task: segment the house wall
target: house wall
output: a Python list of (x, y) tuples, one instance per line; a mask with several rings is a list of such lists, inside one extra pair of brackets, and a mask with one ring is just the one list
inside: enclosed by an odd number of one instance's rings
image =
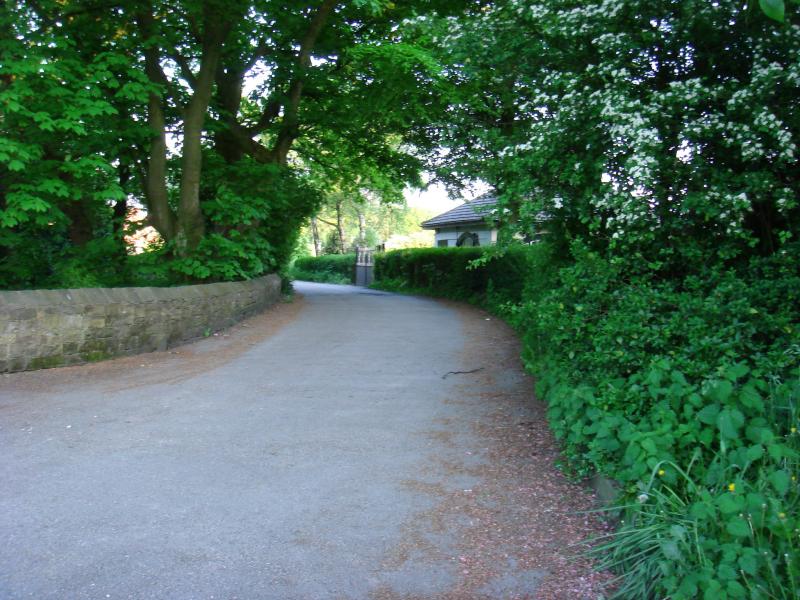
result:
[(270, 275), (250, 281), (221, 283), (163, 288), (95, 288), (60, 290), (0, 291), (0, 372), (22, 371), (94, 361), (116, 356), (163, 350), (231, 325), (274, 304), (280, 297), (281, 279), (276, 275)]
[(479, 245), (482, 246), (490, 245), (496, 242), (497, 231), (493, 229), (490, 229), (484, 226), (458, 226), (460, 227), (440, 228), (436, 230), (434, 246), (439, 246), (439, 240), (448, 240), (448, 247), (456, 247), (458, 238), (465, 232), (477, 233), (479, 238)]

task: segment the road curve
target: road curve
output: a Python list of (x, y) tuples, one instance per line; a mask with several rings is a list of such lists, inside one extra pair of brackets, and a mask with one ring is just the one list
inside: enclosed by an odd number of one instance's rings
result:
[(106, 363), (0, 376), (0, 599), (344, 599), (597, 598), (603, 578), (584, 560), (573, 560), (583, 538), (599, 531), (599, 525), (582, 513), (593, 501), (584, 488), (568, 483), (554, 466), (556, 452), (528, 379), (519, 368), (515, 338), (502, 323), (473, 308), (347, 286), (297, 283), (301, 297), (211, 338), (166, 352), (130, 357)]

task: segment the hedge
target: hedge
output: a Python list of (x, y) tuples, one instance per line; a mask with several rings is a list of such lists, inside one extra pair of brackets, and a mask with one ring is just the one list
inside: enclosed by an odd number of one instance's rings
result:
[(468, 300), (500, 313), (519, 331), (525, 367), (537, 378), (537, 395), (548, 405), (548, 420), (576, 477), (599, 472), (619, 482), (624, 519), (618, 531), (599, 547), (600, 563), (621, 573), (615, 598), (800, 598), (800, 486), (800, 274), (797, 245), (769, 258), (757, 257), (737, 266), (707, 268), (705, 273), (664, 280), (655, 273), (625, 274), (618, 265), (576, 244), (568, 261), (557, 262), (545, 246), (514, 248), (494, 259), (482, 249), (430, 249), (389, 252), (376, 260), (377, 287)]
[(290, 270), (290, 277), (294, 279), (327, 283), (346, 284), (355, 283), (355, 271), (356, 253), (336, 255), (325, 255), (317, 257), (304, 257), (296, 259)]
[[(375, 255), (375, 287), (388, 290), (410, 292), (438, 296), (480, 304), (490, 304), (497, 307), (507, 303), (519, 303), (522, 299), (525, 286), (541, 282), (546, 276), (544, 269), (537, 268), (543, 264), (551, 264), (545, 249), (528, 246), (519, 246), (509, 249), (502, 257), (492, 258), (491, 251), (481, 247), (458, 248), (429, 248), (397, 250)], [(532, 271), (539, 273), (539, 281), (531, 281), (529, 275)]]

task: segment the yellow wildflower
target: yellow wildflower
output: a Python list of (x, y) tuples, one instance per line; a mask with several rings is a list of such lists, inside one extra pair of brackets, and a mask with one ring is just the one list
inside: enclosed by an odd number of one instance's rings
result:
[(728, 486), (728, 490), (731, 492), (734, 492), (736, 487), (734, 483), (730, 483)]
[(658, 474), (659, 476), (663, 476), (665, 474), (665, 470), (663, 469), (659, 469)]

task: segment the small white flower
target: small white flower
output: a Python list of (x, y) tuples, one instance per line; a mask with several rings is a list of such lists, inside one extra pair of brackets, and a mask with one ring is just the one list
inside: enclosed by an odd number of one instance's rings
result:
[(649, 498), (648, 494), (644, 493), (641, 493), (637, 498), (638, 502), (642, 504), (646, 502)]

